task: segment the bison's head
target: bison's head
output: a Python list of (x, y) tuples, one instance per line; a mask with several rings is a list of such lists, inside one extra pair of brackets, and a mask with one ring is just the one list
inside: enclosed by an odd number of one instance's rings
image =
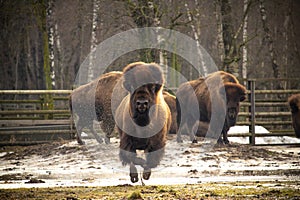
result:
[(150, 108), (156, 104), (157, 100), (158, 92), (161, 92), (162, 86), (164, 81), (162, 73), (159, 66), (153, 62), (149, 64), (141, 62), (136, 62), (138, 63), (133, 63), (124, 68), (124, 80), (123, 85), (130, 93), (130, 113), (132, 118), (137, 125), (142, 126), (147, 126), (150, 122), (150, 118), (149, 114)]
[(296, 137), (299, 138), (300, 138), (300, 94), (295, 94), (297, 95), (292, 95), (288, 100), (291, 109), (292, 117), (292, 124), (295, 131)]
[(245, 100), (246, 90), (242, 85), (228, 82), (224, 84), (225, 88), (226, 96), (227, 111), (226, 112), (226, 123), (228, 127), (234, 126), (235, 125), (238, 113), (239, 112), (240, 102)]

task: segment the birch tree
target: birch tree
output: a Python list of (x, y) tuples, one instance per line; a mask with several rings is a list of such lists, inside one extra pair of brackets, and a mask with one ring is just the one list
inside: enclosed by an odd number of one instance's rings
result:
[(242, 56), (240, 52), (240, 48), (247, 44), (249, 41), (249, 39), (244, 42), (239, 42), (238, 39), (239, 35), (240, 37), (241, 32), (245, 26), (245, 21), (247, 21), (247, 18), (250, 7), (252, 3), (252, 0), (248, 0), (247, 4), (244, 5), (242, 21), (236, 31), (234, 31), (232, 16), (232, 10), (231, 3), (227, 0), (218, 0), (217, 4), (218, 3), (220, 3), (221, 18), (222, 28), (222, 34), (224, 47), (224, 51), (223, 70), (227, 71), (231, 73), (237, 77), (239, 77), (240, 73), (239, 66), (239, 62)]
[[(198, 18), (198, 25), (196, 28), (193, 24), (193, 23), (190, 23), (191, 28), (193, 32), (194, 37), (196, 42), (197, 49), (197, 53), (199, 56), (201, 64), (202, 69), (204, 74), (203, 75), (203, 76), (207, 76), (208, 74), (208, 72), (206, 64), (203, 58), (203, 55), (201, 51), (201, 48), (199, 40), (200, 32), (200, 21)], [(193, 21), (191, 13), (187, 3), (185, 3), (185, 7), (187, 12), (188, 20), (191, 22)], [(190, 69), (190, 79), (192, 76), (192, 72)], [(197, 0), (195, 0), (196, 5), (197, 7), (198, 3)], [(199, 17), (199, 12), (198, 15)]]
[(259, 0), (259, 5), (261, 17), (262, 24), (263, 30), (265, 34), (265, 39), (267, 43), (270, 56), (272, 65), (273, 73), (274, 78), (279, 78), (280, 76), (279, 72), (279, 68), (277, 64), (277, 57), (276, 53), (274, 49), (274, 42), (272, 38), (270, 30), (267, 26), (267, 14), (264, 0)]
[(47, 10), (47, 14), (46, 19), (48, 23), (48, 31), (47, 29), (48, 35), (49, 53), (50, 74), (51, 82), (51, 88), (54, 89), (55, 89), (56, 85), (55, 76), (55, 68), (54, 49), (54, 28), (53, 9), (54, 3), (53, 5), (53, 0), (48, 0)]
[[(244, 44), (242, 47), (242, 77), (245, 81), (247, 78), (247, 69), (248, 57), (247, 44), (246, 46), (248, 35), (248, 15), (246, 14), (245, 17), (243, 27), (242, 39)], [(244, 0), (244, 14), (245, 14), (247, 10), (248, 2), (248, 0)], [(246, 82), (244, 82), (244, 85), (246, 85)]]
[(98, 28), (98, 22), (99, 14), (98, 14), (100, 6), (100, 1), (98, 0), (93, 0), (93, 5), (92, 22), (91, 40), (90, 43), (91, 43), (90, 50), (89, 65), (88, 69), (88, 73), (87, 82), (89, 82), (93, 80), (94, 76), (94, 69), (93, 71), (95, 57), (95, 53), (97, 45), (97, 34), (96, 32)]

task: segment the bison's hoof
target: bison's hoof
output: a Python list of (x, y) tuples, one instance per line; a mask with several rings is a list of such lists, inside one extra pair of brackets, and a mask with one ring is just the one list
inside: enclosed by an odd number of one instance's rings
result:
[(138, 175), (136, 167), (134, 165), (130, 165), (130, 172), (131, 182), (134, 183), (138, 181)]
[(177, 137), (177, 143), (183, 143), (183, 141), (181, 137)]
[(85, 142), (81, 140), (79, 140), (77, 141), (79, 145), (85, 145)]
[(103, 142), (103, 139), (101, 137), (97, 136), (95, 137), (97, 142), (100, 144), (104, 143)]
[(197, 139), (193, 139), (192, 142), (193, 143), (198, 143)]
[(109, 137), (105, 137), (105, 144), (110, 144), (110, 138)]
[(134, 177), (131, 173), (130, 178), (131, 176), (131, 182), (134, 183), (138, 182), (138, 174), (134, 174)]
[(224, 142), (222, 138), (219, 138), (217, 142), (217, 144), (222, 145), (224, 145)]
[(143, 179), (148, 180), (150, 178), (151, 174), (151, 170), (149, 169), (145, 169), (143, 173)]
[(224, 140), (224, 144), (229, 144), (230, 143), (228, 139), (226, 140)]

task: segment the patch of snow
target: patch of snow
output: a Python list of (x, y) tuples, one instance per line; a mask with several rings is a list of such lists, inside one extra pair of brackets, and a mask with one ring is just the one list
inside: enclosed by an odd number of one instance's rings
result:
[[(267, 137), (255, 137), (255, 143), (258, 144), (280, 144), (299, 143), (300, 145), (300, 138), (298, 138), (287, 136), (271, 136)], [(249, 133), (249, 126), (232, 126), (228, 132), (229, 135), (234, 133), (235, 134), (240, 134)], [(232, 142), (243, 144), (249, 144), (249, 137), (230, 137), (229, 139), (231, 143)], [(271, 133), (265, 127), (261, 126), (255, 126), (255, 132), (259, 134), (260, 133)]]

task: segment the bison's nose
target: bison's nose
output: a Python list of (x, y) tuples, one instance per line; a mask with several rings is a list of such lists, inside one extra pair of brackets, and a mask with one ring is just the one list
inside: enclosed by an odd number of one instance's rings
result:
[(148, 107), (148, 100), (137, 100), (136, 102), (137, 110), (141, 113), (143, 113), (147, 111)]

